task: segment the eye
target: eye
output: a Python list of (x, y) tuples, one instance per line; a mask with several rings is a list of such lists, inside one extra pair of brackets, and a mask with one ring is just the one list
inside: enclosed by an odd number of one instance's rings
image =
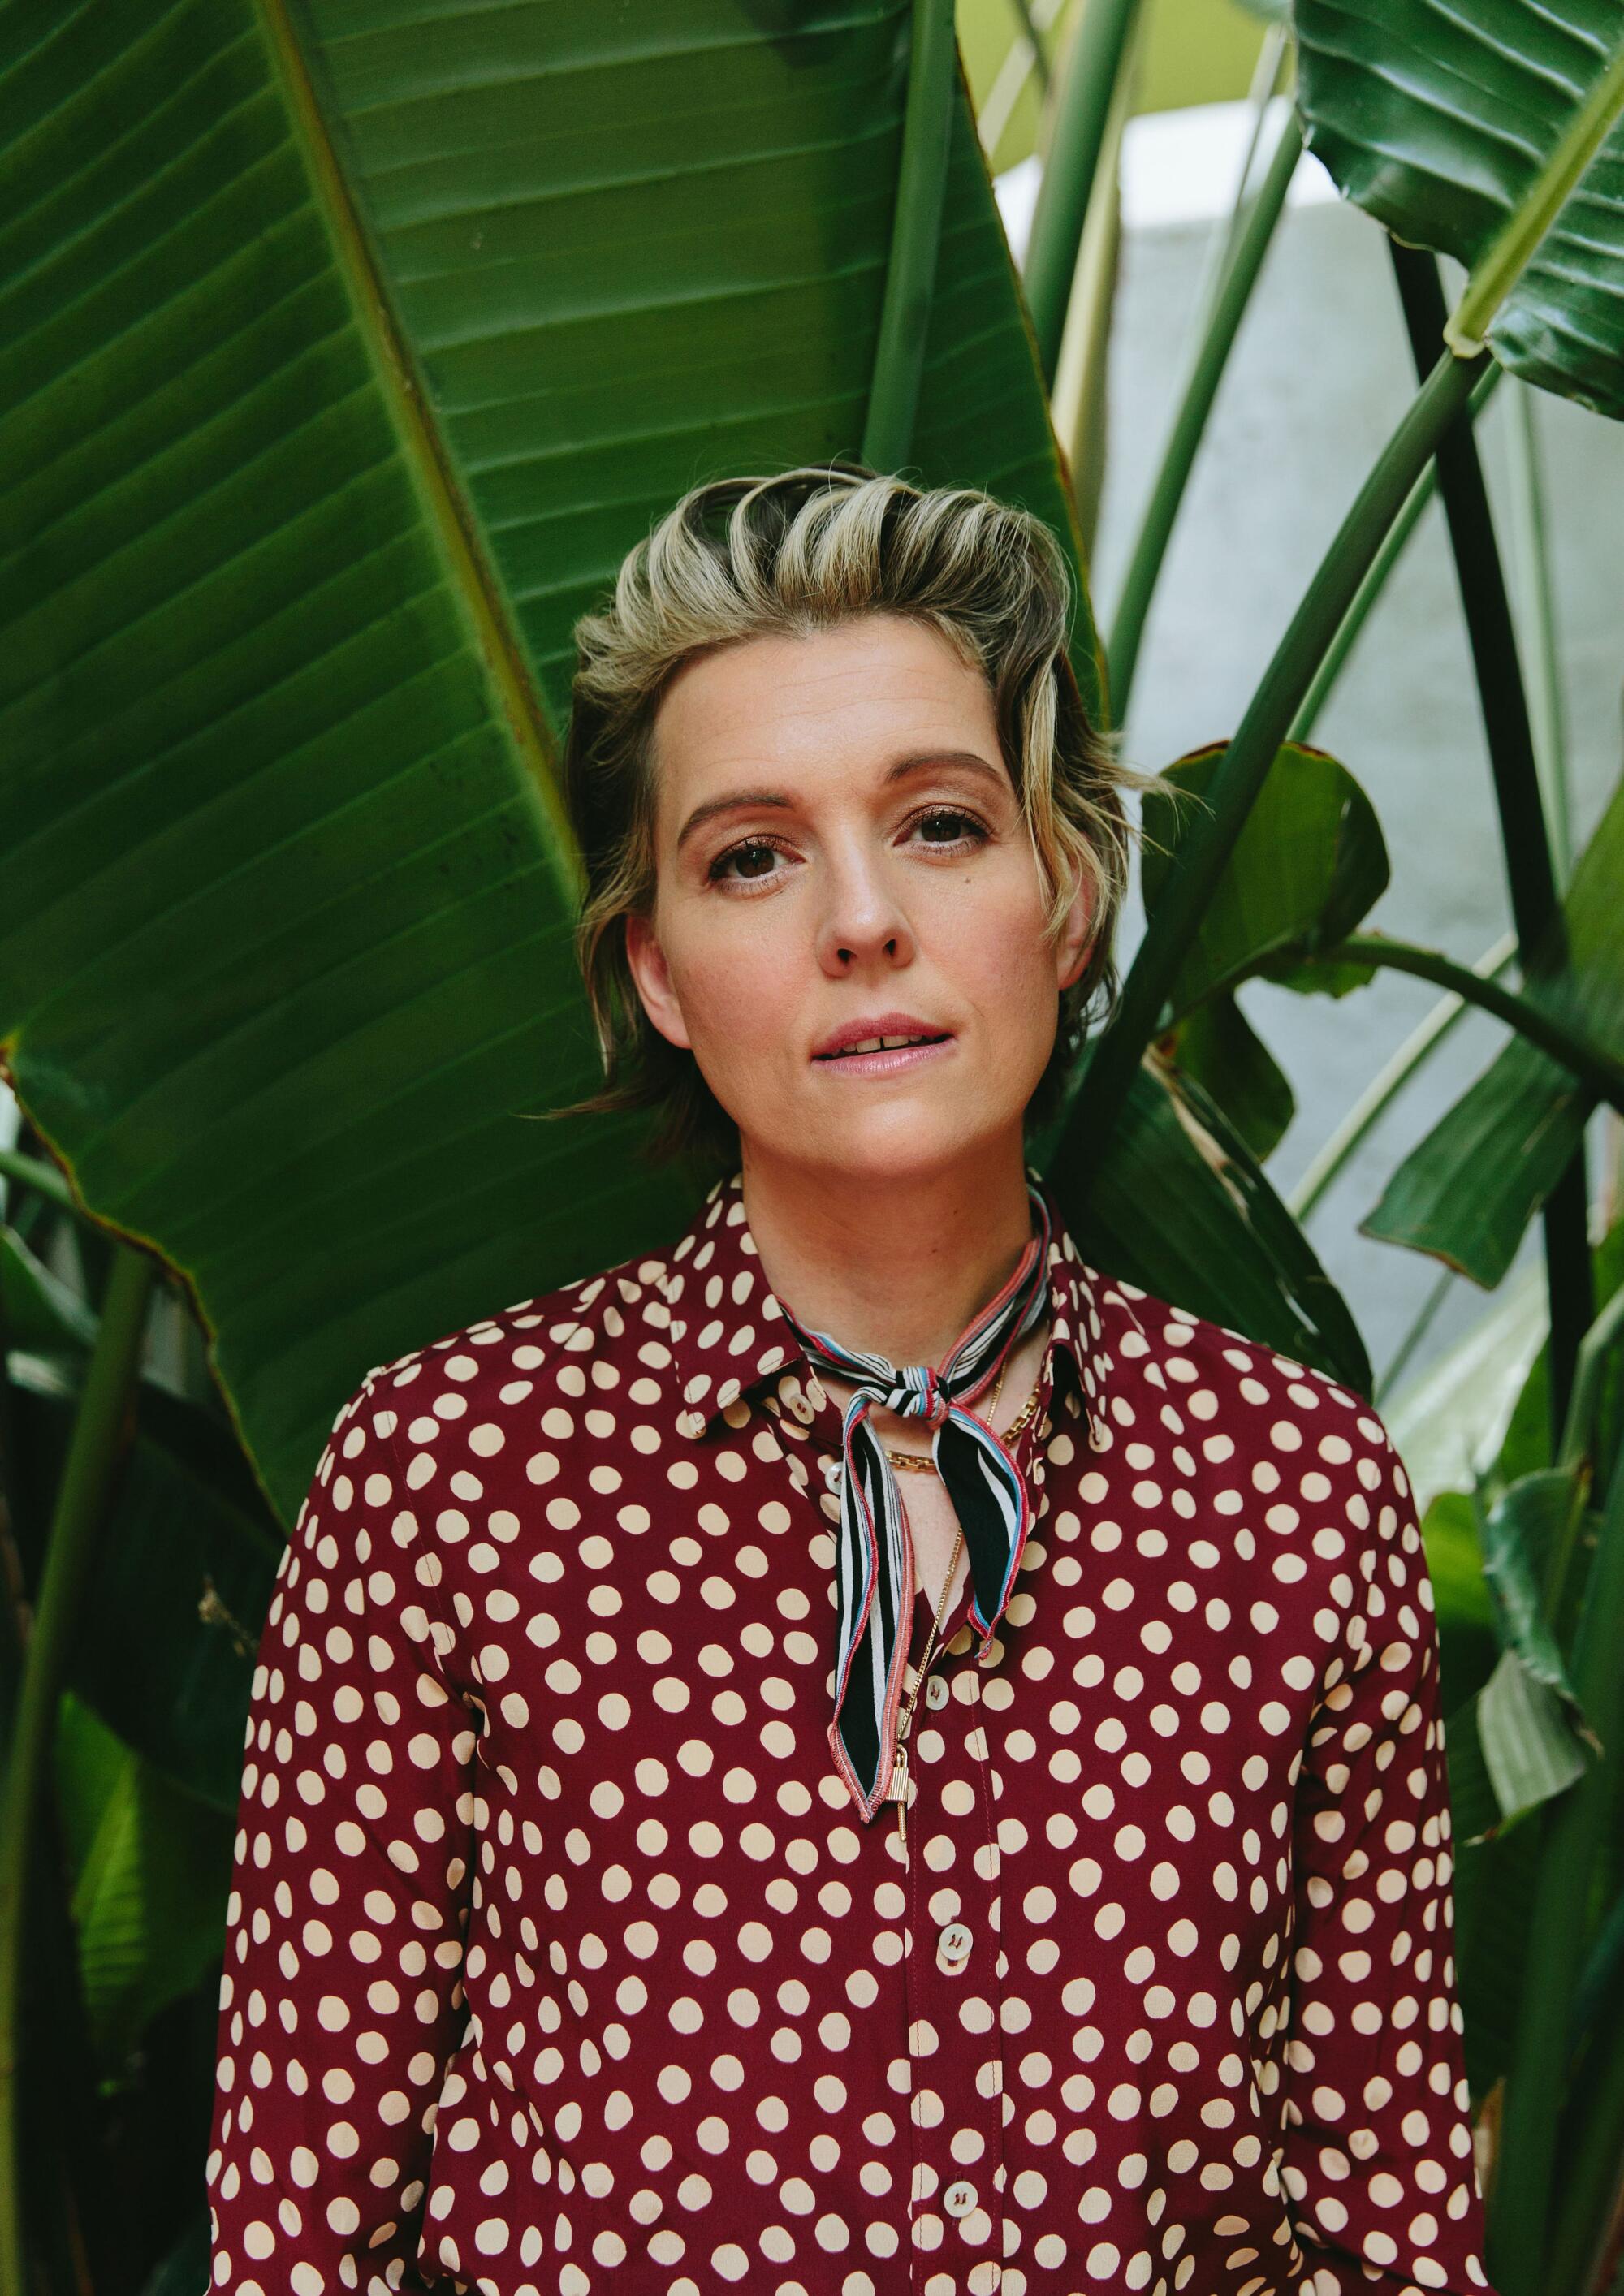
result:
[(977, 816), (962, 808), (939, 806), (931, 808), (915, 816), (911, 825), (923, 828), (927, 824), (949, 824), (955, 832), (946, 837), (927, 837), (923, 841), (931, 846), (969, 844), (972, 846), (984, 843), (989, 832)]
[[(725, 849), (714, 857), (706, 872), (709, 882), (730, 882), (730, 873), (727, 865), (742, 858), (766, 856), (769, 858), (783, 849), (759, 837), (751, 837)], [(742, 870), (732, 882), (747, 882), (762, 879), (771, 874), (770, 868), (752, 865)]]

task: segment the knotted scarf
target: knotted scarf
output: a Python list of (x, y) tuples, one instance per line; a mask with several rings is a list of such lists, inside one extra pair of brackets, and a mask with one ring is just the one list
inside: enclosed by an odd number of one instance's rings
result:
[(890, 1790), (896, 1754), (896, 1724), (906, 1664), (915, 1592), (911, 1556), (895, 1472), (868, 1420), (874, 1404), (934, 1427), (931, 1455), (964, 1534), (972, 1589), (972, 1619), (985, 1651), (1011, 1593), (1032, 1517), (1031, 1501), (1012, 1456), (988, 1424), (966, 1406), (995, 1377), (1008, 1354), (1042, 1318), (1046, 1304), (1051, 1224), (1042, 1195), (1028, 1179), (1036, 1230), (1007, 1282), (969, 1324), (939, 1365), (895, 1366), (883, 1356), (847, 1349), (830, 1336), (804, 1327), (779, 1299), (779, 1306), (813, 1368), (824, 1370), (857, 1386), (843, 1414), (840, 1535), (836, 1555), (837, 1609), (834, 1714), (829, 1733), (832, 1753), (864, 1820), (870, 1819)]

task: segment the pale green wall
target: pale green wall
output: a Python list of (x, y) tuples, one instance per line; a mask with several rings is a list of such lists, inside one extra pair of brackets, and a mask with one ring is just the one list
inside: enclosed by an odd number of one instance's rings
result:
[[(1261, 37), (1261, 24), (1234, 0), (1145, 0), (1150, 11), (1135, 109), (1144, 112), (1245, 95)], [(991, 86), (1019, 23), (1012, 0), (958, 0), (957, 17), (960, 42), (974, 98), (979, 105)], [(1035, 78), (994, 153), (995, 173), (1012, 166), (1031, 151), (1038, 120)], [(1058, 57), (1069, 28), (1084, 0), (1071, 0), (1046, 39), (1051, 54)]]

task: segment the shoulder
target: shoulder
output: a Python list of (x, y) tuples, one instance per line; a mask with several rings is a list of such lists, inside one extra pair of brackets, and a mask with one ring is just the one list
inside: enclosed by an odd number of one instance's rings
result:
[(616, 1396), (658, 1408), (671, 1386), (670, 1309), (666, 1289), (672, 1265), (668, 1252), (636, 1255), (545, 1292), (527, 1296), (373, 1367), (347, 1406), (387, 1410), (406, 1437), (463, 1431), (518, 1417), (552, 1435), (570, 1431), (561, 1420), (548, 1426), (549, 1414), (565, 1414), (597, 1391), (606, 1404)]
[(1352, 1387), (1295, 1357), (1113, 1276), (1099, 1275), (1095, 1290), (1110, 1360), (1110, 1415), (1117, 1439), (1165, 1451), (1207, 1488), (1220, 1509), (1242, 1512), (1259, 1527), (1284, 1533), (1344, 1524), (1359, 1547), (1413, 1532), (1414, 1509), (1408, 1478), (1385, 1423), (1369, 1398)]

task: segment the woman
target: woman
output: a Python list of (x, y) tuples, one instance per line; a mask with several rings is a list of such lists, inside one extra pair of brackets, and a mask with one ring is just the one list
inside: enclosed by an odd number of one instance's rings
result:
[(1037, 522), (987, 498), (838, 470), (697, 489), (627, 562), (611, 607), (583, 624), (567, 783), (589, 874), (579, 944), (610, 1080), (590, 1106), (657, 1108), (660, 1152), (712, 1155), (721, 1175), (673, 1246), (515, 1305), (371, 1373), (341, 1410), (288, 1548), (256, 1672), (221, 2010), (211, 2188), (215, 2285), (268, 2296), (452, 2285), (511, 2296), (757, 2288), (807, 2296), (1174, 2296), (1483, 2291), (1482, 2226), (1454, 1986), (1450, 1837), (1431, 1593), (1407, 1480), (1377, 1416), (1346, 1387), (1086, 1265), (1027, 1155), (1109, 957), (1127, 851), (1120, 767), (1089, 726), (1067, 665), (1064, 570)]

